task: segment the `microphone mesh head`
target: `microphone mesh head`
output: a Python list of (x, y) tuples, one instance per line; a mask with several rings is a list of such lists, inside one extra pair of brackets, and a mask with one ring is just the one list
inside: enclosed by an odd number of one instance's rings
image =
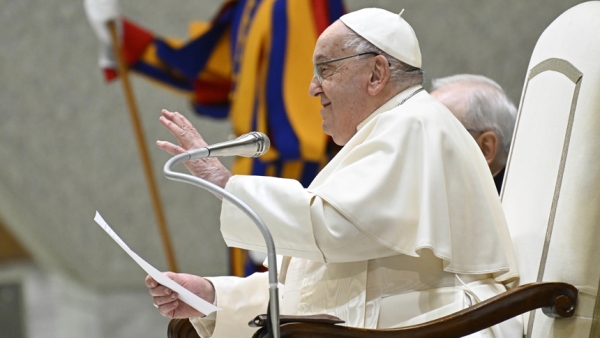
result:
[(256, 154), (253, 155), (253, 157), (259, 157), (265, 154), (270, 148), (270, 141), (269, 137), (265, 134), (260, 132), (252, 131), (254, 132), (249, 133), (256, 138), (256, 146), (257, 146), (256, 150)]

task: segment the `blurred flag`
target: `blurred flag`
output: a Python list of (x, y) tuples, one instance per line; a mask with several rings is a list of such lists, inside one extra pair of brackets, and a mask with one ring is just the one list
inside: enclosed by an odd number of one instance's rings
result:
[[(131, 70), (189, 98), (195, 111), (199, 114), (216, 118), (229, 118), (236, 136), (255, 130), (267, 134), (271, 140), (271, 150), (259, 158), (236, 158), (231, 171), (235, 174), (246, 174), (272, 176), (296, 179), (306, 187), (337, 148), (321, 130), (320, 101), (307, 95), (308, 87), (313, 75), (312, 52), (319, 34), (344, 13), (342, 0), (227, 0), (210, 23), (194, 22), (190, 24), (188, 41), (160, 37), (123, 17), (119, 22), (122, 52)], [(232, 270), (235, 275), (249, 275), (252, 264), (243, 250), (232, 250)], [(115, 70), (106, 59), (102, 64), (106, 80), (113, 80), (117, 75)]]
[[(122, 50), (130, 69), (188, 97), (196, 113), (217, 118), (229, 118), (236, 136), (255, 130), (265, 133), (271, 138), (271, 150), (259, 159), (237, 158), (231, 170), (236, 174), (266, 175), (297, 179), (306, 187), (328, 159), (328, 139), (321, 130), (320, 105), (318, 99), (309, 97), (307, 91), (312, 75), (312, 52), (318, 36), (328, 25), (339, 18), (344, 12), (342, 0), (233, 0), (226, 1), (211, 23), (195, 22), (190, 25), (190, 39), (185, 42), (160, 37), (126, 19), (122, 19)], [(104, 68), (107, 81), (117, 76), (114, 69)]]

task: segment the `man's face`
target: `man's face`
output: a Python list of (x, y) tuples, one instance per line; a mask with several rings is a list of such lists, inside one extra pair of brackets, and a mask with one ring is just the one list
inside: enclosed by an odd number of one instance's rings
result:
[[(314, 97), (319, 97), (322, 107), (320, 112), (323, 119), (322, 126), (325, 133), (331, 136), (336, 144), (343, 145), (355, 134), (357, 125), (369, 115), (365, 103), (367, 98), (365, 95), (366, 81), (368, 81), (368, 72), (365, 71), (369, 64), (365, 59), (372, 60), (372, 55), (363, 55), (325, 64), (320, 67), (322, 78), (322, 83), (314, 75), (309, 87), (309, 94)], [(342, 49), (348, 28), (342, 22), (337, 21), (324, 31), (317, 41), (313, 56), (313, 63), (317, 64), (331, 60), (356, 54), (355, 51)]]

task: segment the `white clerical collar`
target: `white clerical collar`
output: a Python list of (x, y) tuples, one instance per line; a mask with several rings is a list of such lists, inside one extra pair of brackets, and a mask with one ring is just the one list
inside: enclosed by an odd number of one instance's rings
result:
[(360, 123), (358, 125), (356, 129), (359, 130), (376, 116), (382, 113), (390, 110), (404, 103), (404, 102), (423, 89), (421, 85), (415, 85), (410, 87), (399, 93), (381, 106)]

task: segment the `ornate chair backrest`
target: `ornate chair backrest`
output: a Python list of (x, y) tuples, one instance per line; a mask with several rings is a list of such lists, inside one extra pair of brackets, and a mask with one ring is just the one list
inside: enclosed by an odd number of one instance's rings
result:
[(525, 316), (525, 332), (528, 337), (600, 337), (600, 303), (597, 296), (600, 279), (600, 1), (590, 1), (573, 7), (558, 17), (541, 35), (532, 54), (523, 91), (501, 198), (513, 240), (521, 274), (519, 285), (534, 282), (559, 281), (572, 284), (579, 289), (578, 303), (574, 317), (569, 319), (555, 319), (544, 316), (539, 309)]

